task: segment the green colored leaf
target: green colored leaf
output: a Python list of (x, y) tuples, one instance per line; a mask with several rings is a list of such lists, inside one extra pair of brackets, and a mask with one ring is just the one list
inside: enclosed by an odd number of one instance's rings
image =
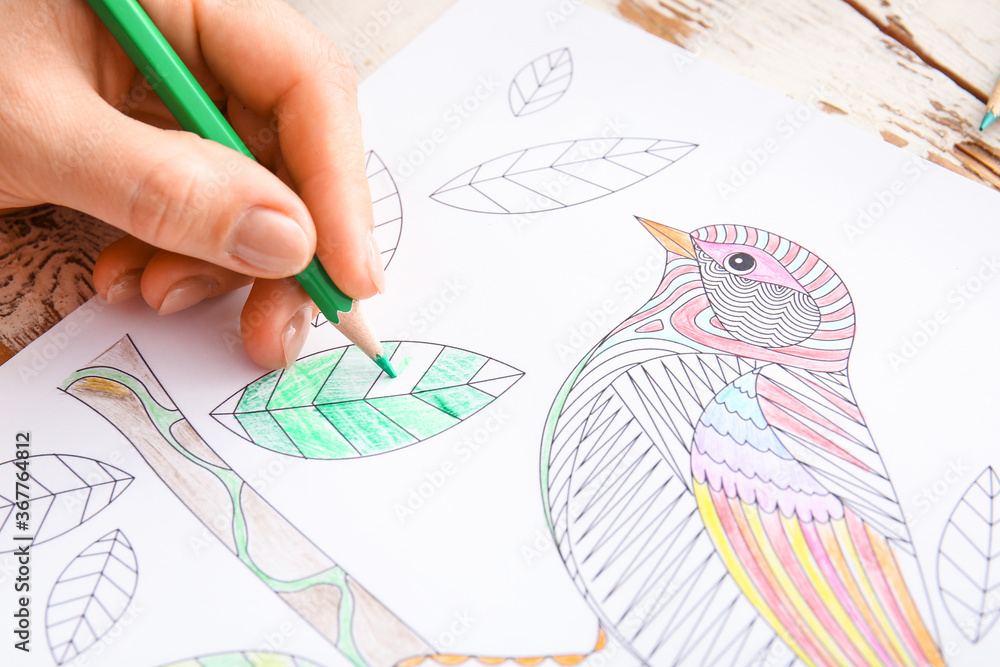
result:
[(212, 416), (234, 433), (262, 447), (284, 454), (314, 459), (336, 459), (369, 456), (411, 445), (439, 434), (482, 410), (521, 378), (522, 371), (474, 352), (437, 344), (402, 341), (383, 344), (399, 376), (391, 380), (354, 345), (323, 351), (298, 360), (292, 368), (268, 373), (241, 389), (212, 412)]

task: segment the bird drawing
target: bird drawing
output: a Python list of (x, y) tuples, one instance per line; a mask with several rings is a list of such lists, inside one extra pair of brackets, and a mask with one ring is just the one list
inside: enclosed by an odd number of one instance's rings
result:
[(685, 233), (642, 218), (638, 220), (667, 251), (664, 275), (649, 301), (607, 335), (575, 367), (555, 399), (543, 435), (541, 461), (543, 493), (548, 524), (573, 581), (600, 618), (602, 629), (646, 665), (869, 665), (944, 666), (924, 580), (896, 494), (852, 392), (847, 371), (856, 324), (851, 295), (837, 274), (818, 256), (786, 238), (747, 226), (720, 223)]

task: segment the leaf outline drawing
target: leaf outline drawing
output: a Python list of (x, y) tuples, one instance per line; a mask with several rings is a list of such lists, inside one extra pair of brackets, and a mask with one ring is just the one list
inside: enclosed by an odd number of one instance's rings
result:
[(472, 212), (498, 214), (521, 214), (548, 211), (584, 203), (612, 194), (648, 178), (668, 167), (697, 148), (697, 144), (671, 140), (631, 138), (593, 138), (551, 143), (505, 154), (467, 170), (438, 188), (430, 197), (442, 204)]
[(67, 565), (52, 588), (46, 607), (46, 635), (55, 663), (61, 665), (73, 659), (99, 640), (124, 614), (135, 592), (138, 575), (138, 567), (135, 553), (123, 532), (117, 529), (101, 537), (86, 548)]
[[(33, 547), (60, 537), (92, 518), (118, 498), (133, 481), (133, 476), (119, 468), (92, 458), (65, 454), (44, 454), (32, 456), (27, 470), (33, 490), (29, 505), (31, 509), (31, 526), (34, 534)], [(13, 539), (15, 524), (13, 520), (14, 499), (0, 496), (0, 539), (0, 554), (12, 552), (16, 549)], [(16, 459), (0, 463), (0, 479), (14, 479)]]
[[(390, 172), (376, 152), (372, 150), (366, 153), (366, 172), (374, 213), (374, 239), (379, 249), (384, 269), (388, 267), (398, 247), (402, 231), (403, 219), (401, 200), (397, 185)], [(320, 312), (313, 320), (313, 326), (320, 326), (329, 320)]]
[(992, 466), (987, 466), (965, 492), (953, 510), (942, 534), (938, 552), (938, 583), (947, 613), (955, 626), (971, 643), (978, 643), (993, 628), (1000, 616), (1000, 480)]
[(569, 48), (566, 47), (549, 52), (533, 60), (516, 73), (508, 88), (508, 101), (514, 117), (520, 117), (540, 111), (556, 103), (567, 91), (571, 83), (574, 71), (574, 65)]
[(297, 656), (281, 653), (253, 651), (237, 651), (239, 652), (220, 653), (195, 657), (167, 664), (161, 667), (322, 667), (316, 663)]
[(383, 345), (399, 375), (391, 380), (355, 346), (332, 348), (301, 358), (291, 368), (268, 372), (233, 394), (210, 413), (212, 417), (236, 435), (266, 449), (300, 458), (321, 459), (358, 458), (381, 454), (424, 441), (461, 423), (493, 402), (523, 376), (523, 372), (500, 361), (458, 347), (415, 341), (387, 341)]

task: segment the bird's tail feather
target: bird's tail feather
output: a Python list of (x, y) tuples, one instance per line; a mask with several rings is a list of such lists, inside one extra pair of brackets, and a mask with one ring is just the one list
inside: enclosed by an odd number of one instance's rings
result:
[(518, 664), (522, 667), (571, 667), (580, 664), (590, 656), (604, 649), (607, 643), (604, 629), (600, 628), (596, 645), (590, 653), (527, 657), (478, 656), (455, 654), (436, 654), (416, 656), (397, 663), (396, 667), (416, 667), (420, 665), (431, 667), (435, 665), (462, 665), (466, 667), (474, 667), (478, 665), (514, 667)]
[(695, 482), (695, 494), (701, 514), (719, 552), (743, 592), (786, 644), (808, 665), (837, 666), (860, 665), (895, 665), (944, 667), (945, 662), (917, 610), (888, 542), (847, 508), (844, 517), (820, 521), (804, 521), (795, 516), (786, 517), (777, 509), (766, 513), (755, 504), (728, 497), (723, 489), (715, 490), (703, 482)]

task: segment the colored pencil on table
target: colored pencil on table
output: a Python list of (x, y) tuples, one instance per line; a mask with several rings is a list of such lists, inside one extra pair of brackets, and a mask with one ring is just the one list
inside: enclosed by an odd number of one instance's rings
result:
[(987, 102), (987, 111), (981, 124), (980, 128), (981, 132), (991, 125), (1000, 115), (1000, 79), (998, 79)]

